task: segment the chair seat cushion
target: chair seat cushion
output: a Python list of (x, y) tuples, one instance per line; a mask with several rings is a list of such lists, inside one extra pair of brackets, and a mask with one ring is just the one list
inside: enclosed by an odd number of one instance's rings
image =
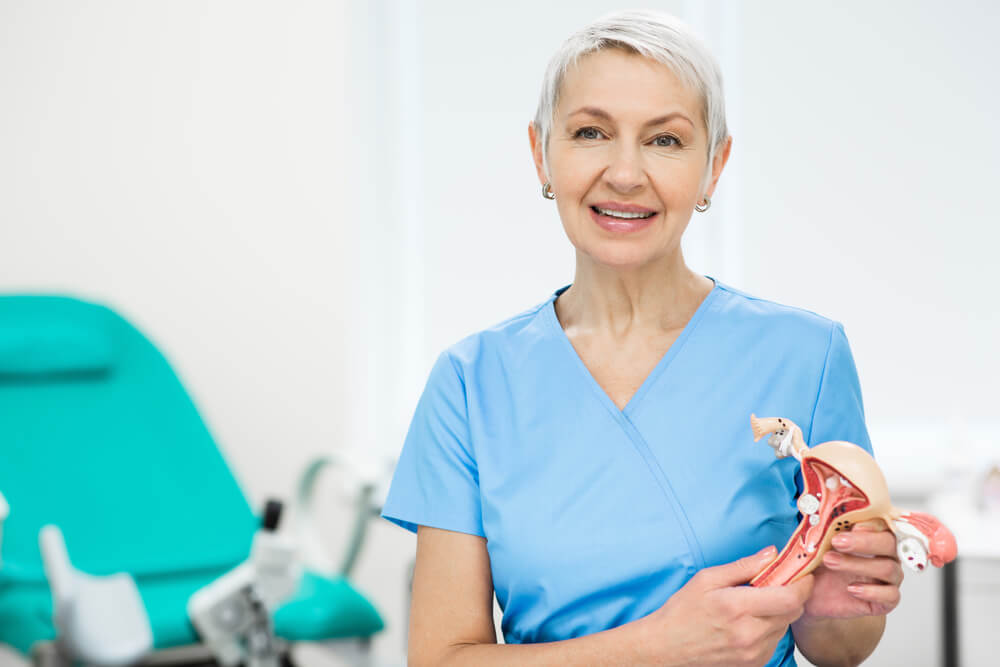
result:
[(384, 625), (382, 618), (372, 604), (354, 588), (348, 580), (338, 576), (330, 578), (308, 571), (303, 576), (297, 594), (275, 612), (275, 624), (278, 635), (291, 641), (312, 641), (350, 637), (368, 637), (383, 629)]

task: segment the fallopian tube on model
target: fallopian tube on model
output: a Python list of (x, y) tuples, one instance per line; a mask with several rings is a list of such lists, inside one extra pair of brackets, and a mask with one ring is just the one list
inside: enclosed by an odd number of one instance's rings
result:
[(952, 533), (938, 520), (929, 514), (899, 510), (892, 506), (885, 478), (871, 455), (856, 444), (842, 441), (831, 441), (808, 447), (798, 426), (785, 418), (761, 418), (751, 415), (751, 425), (755, 442), (769, 433), (768, 444), (774, 448), (778, 459), (793, 455), (800, 463), (805, 488), (796, 502), (803, 519), (781, 553), (749, 583), (753, 586), (784, 585), (795, 581), (814, 570), (821, 562), (834, 536), (861, 521), (881, 519), (895, 535), (900, 562), (915, 571), (923, 571), (928, 561), (939, 568), (957, 556), (957, 545)]

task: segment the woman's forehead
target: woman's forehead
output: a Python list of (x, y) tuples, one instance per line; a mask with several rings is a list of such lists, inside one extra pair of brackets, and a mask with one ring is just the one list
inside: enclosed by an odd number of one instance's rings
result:
[(701, 95), (688, 86), (666, 65), (654, 60), (618, 49), (606, 49), (582, 56), (575, 66), (569, 69), (563, 79), (556, 111), (557, 122), (567, 122), (581, 114), (579, 109), (602, 110), (614, 120), (643, 123), (675, 112), (695, 123), (699, 123), (702, 113)]

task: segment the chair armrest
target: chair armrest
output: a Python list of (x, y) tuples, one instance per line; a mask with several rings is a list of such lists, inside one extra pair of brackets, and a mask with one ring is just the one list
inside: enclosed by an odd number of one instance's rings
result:
[[(306, 465), (299, 479), (293, 519), (303, 559), (312, 569), (324, 574), (337, 574), (346, 578), (350, 576), (362, 548), (369, 520), (380, 514), (383, 498), (378, 492), (387, 477), (391, 477), (392, 466), (384, 466), (388, 470), (381, 470), (375, 461), (356, 454), (342, 452), (337, 454), (315, 458)], [(348, 544), (338, 566), (332, 561), (322, 540), (320, 531), (315, 522), (314, 497), (317, 482), (328, 469), (333, 469), (340, 473), (340, 495), (343, 500), (353, 505), (354, 519)]]
[(137, 586), (131, 575), (123, 572), (105, 576), (93, 576), (78, 570), (71, 563), (61, 530), (56, 525), (46, 525), (39, 531), (39, 545), (53, 602), (53, 616), (59, 641), (75, 661), (112, 667), (133, 664), (152, 650), (153, 644), (152, 626)]

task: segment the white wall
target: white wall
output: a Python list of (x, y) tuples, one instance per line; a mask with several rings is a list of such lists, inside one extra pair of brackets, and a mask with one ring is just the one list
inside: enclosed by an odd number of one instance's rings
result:
[(1000, 303), (992, 286), (998, 277), (996, 254), (1000, 233), (994, 190), (1000, 171), (996, 158), (1000, 129), (995, 121), (1000, 105), (995, 69), (1000, 53), (995, 37), (1000, 11), (994, 2), (877, 2), (801, 3), (771, 0), (760, 4), (760, 12), (745, 11), (743, 78), (746, 137), (736, 143), (745, 165), (746, 225), (746, 281), (748, 288), (818, 310), (846, 323), (863, 381), (871, 421), (920, 418), (926, 416), (999, 417), (992, 380), (1000, 371), (1000, 357), (992, 348), (1000, 318)]
[[(255, 501), (287, 491), (306, 458), (344, 444), (396, 453), (434, 355), (459, 338), (536, 303), (572, 279), (573, 257), (552, 203), (540, 198), (526, 133), (548, 58), (568, 33), (622, 3), (607, 2), (539, 3), (253, 1), (146, 3), (6, 0), (0, 14), (0, 291), (65, 290), (111, 303), (148, 332), (174, 363)], [(991, 346), (1000, 313), (995, 294), (998, 216), (993, 201), (1000, 97), (993, 82), (1000, 22), (995, 4), (976, 2), (677, 2), (641, 3), (680, 13), (703, 31), (722, 62), (736, 143), (710, 212), (695, 219), (684, 246), (693, 266), (758, 295), (814, 310), (844, 322), (855, 352), (877, 451), (904, 472), (911, 432), (936, 433), (917, 446), (930, 461), (956, 446), (955, 431), (978, 423), (979, 453), (996, 451), (994, 378), (1000, 359)], [(386, 614), (390, 626), (375, 647), (387, 660), (400, 655), (404, 639), (406, 569), (414, 549), (411, 535), (381, 521), (372, 530), (356, 580)], [(874, 665), (935, 652), (936, 619), (903, 603)], [(328, 497), (331, 548), (342, 546), (345, 517)], [(934, 580), (906, 586), (933, 604)]]

